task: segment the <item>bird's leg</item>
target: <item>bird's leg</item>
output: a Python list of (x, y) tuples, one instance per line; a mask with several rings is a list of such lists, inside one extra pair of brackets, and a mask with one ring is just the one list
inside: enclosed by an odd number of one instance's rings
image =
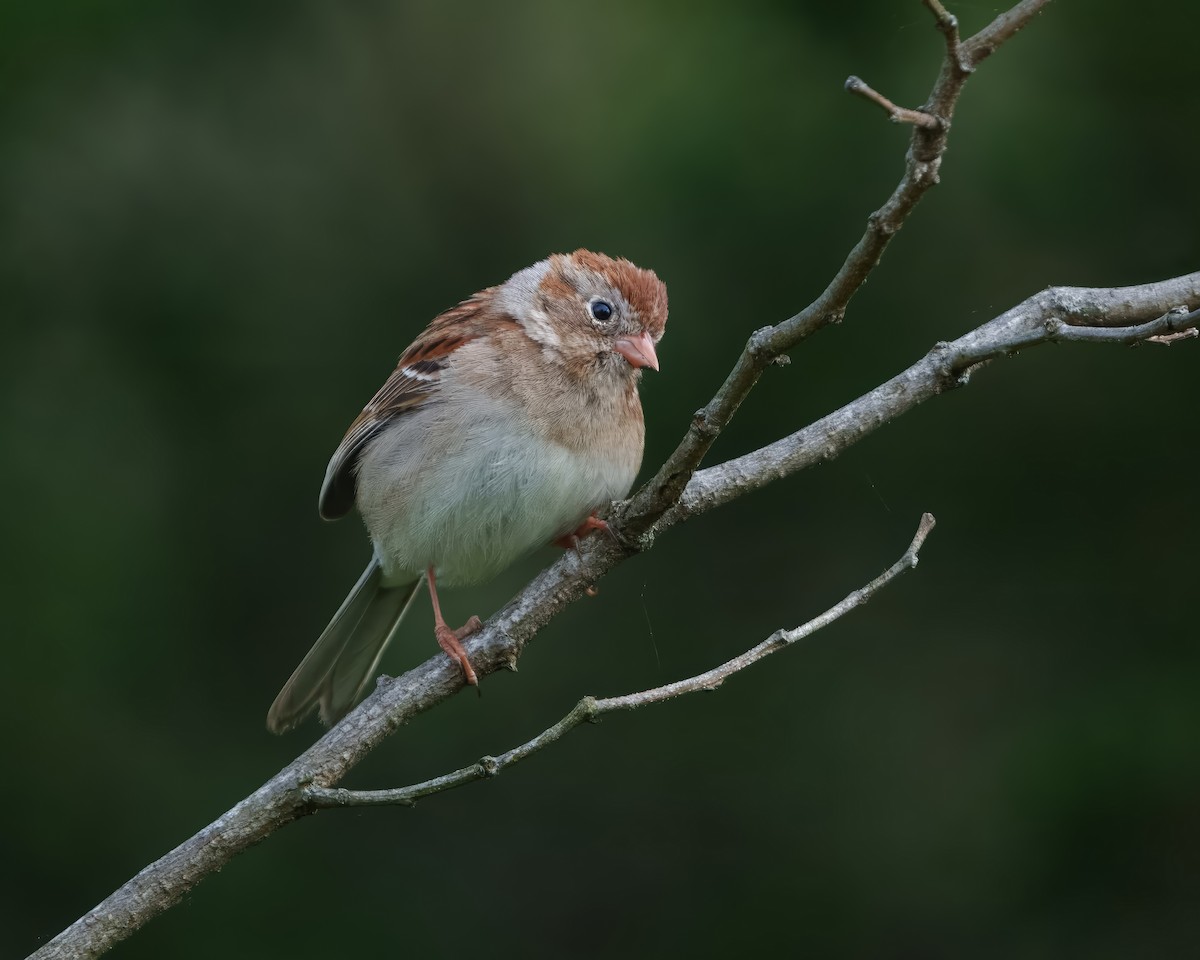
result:
[(462, 646), (461, 641), (480, 629), (483, 622), (476, 616), (472, 616), (459, 630), (454, 630), (449, 627), (442, 616), (436, 586), (434, 570), (432, 566), (426, 571), (435, 620), (435, 634), (438, 644), (444, 652), (459, 664), (469, 685), (478, 686), (478, 679), (466, 653)]
[[(601, 530), (612, 536), (612, 532), (606, 521), (597, 517), (594, 510), (575, 530), (554, 540), (553, 544), (565, 550), (574, 550), (578, 556), (580, 539), (597, 530)], [(585, 588), (585, 593), (590, 597), (595, 597), (599, 592), (593, 584)]]
[(609, 526), (606, 521), (597, 517), (594, 510), (580, 525), (577, 529), (554, 540), (553, 544), (564, 549), (573, 549), (578, 550), (579, 540), (594, 531), (599, 530), (609, 532)]

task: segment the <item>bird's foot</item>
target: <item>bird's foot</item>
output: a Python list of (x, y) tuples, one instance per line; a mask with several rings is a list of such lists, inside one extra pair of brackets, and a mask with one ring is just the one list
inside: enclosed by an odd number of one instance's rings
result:
[(604, 520), (597, 517), (593, 511), (580, 525), (577, 529), (556, 539), (553, 544), (564, 549), (572, 549), (579, 551), (579, 540), (593, 532), (598, 530), (611, 533), (608, 523)]
[(461, 641), (478, 631), (483, 625), (481, 619), (473, 615), (462, 627), (454, 630), (442, 621), (435, 624), (435, 634), (438, 644), (445, 653), (458, 663), (463, 672), (467, 684), (478, 687), (478, 678), (462, 645)]

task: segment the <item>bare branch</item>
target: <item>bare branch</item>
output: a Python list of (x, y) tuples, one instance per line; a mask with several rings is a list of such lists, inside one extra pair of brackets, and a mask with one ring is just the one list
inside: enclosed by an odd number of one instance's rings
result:
[(312, 808), (391, 805), (412, 806), (418, 799), (468, 783), (495, 777), (502, 771), (559, 740), (568, 732), (584, 722), (593, 722), (606, 713), (629, 710), (698, 692), (716, 690), (730, 677), (765, 658), (808, 637), (866, 603), (878, 592), (903, 573), (918, 566), (920, 549), (936, 524), (933, 514), (924, 513), (910, 544), (902, 556), (879, 576), (815, 618), (791, 630), (779, 630), (749, 650), (702, 674), (647, 690), (611, 698), (583, 697), (566, 716), (527, 742), (496, 757), (486, 756), (476, 763), (442, 776), (407, 787), (382, 790), (351, 790), (310, 785), (303, 794)]
[(1184, 331), (1197, 323), (1200, 311), (1189, 313), (1176, 310), (1177, 304), (1200, 304), (1200, 276), (1199, 272), (1169, 280), (1121, 288), (1050, 287), (951, 343), (939, 343), (920, 361), (865, 395), (791, 435), (748, 454), (696, 473), (676, 508), (664, 515), (655, 532), (814, 464), (833, 459), (852, 444), (931, 397), (967, 383), (971, 374), (983, 364), (1041, 343), (1080, 341), (1130, 344)]
[(1200, 334), (1200, 330), (1195, 327), (1190, 328), (1176, 333), (1148, 337), (1147, 341), (1152, 343), (1169, 346), (1178, 341), (1196, 338)]
[(442, 776), (407, 787), (378, 790), (351, 790), (310, 785), (304, 793), (307, 802), (315, 809), (351, 806), (369, 806), (390, 805), (413, 806), (418, 799), (469, 783), (494, 777), (504, 770), (555, 742), (582, 722), (594, 720), (598, 715), (598, 700), (586, 696), (562, 719), (527, 742), (497, 757), (486, 756), (476, 763)]
[(629, 710), (694, 692), (715, 690), (728, 678), (770, 655), (809, 636), (869, 601), (876, 593), (903, 573), (918, 566), (920, 550), (937, 523), (934, 516), (928, 512), (923, 514), (913, 538), (905, 552), (894, 564), (865, 586), (855, 591), (817, 617), (791, 630), (780, 630), (746, 652), (701, 675), (649, 690), (597, 702), (599, 712)]
[[(928, 101), (919, 113), (936, 119), (936, 124), (914, 123), (903, 177), (886, 202), (868, 218), (866, 230), (826, 289), (798, 314), (774, 326), (755, 331), (720, 389), (703, 409), (697, 411), (683, 439), (654, 477), (635, 494), (616, 524), (627, 539), (635, 542), (675, 503), (720, 432), (725, 428), (764, 370), (780, 356), (820, 329), (841, 321), (851, 299), (880, 260), (889, 243), (927, 190), (937, 182), (953, 113), (964, 84), (976, 66), (1033, 18), (1050, 0), (1025, 0), (1001, 15), (963, 45), (950, 45)], [(944, 34), (946, 12), (939, 1), (932, 9)], [(892, 109), (901, 109), (882, 98)]]
[(936, 19), (937, 28), (945, 36), (947, 48), (947, 58), (948, 62), (958, 68), (961, 73), (968, 74), (974, 70), (974, 65), (964, 56), (961, 48), (958, 23), (957, 19), (954, 15), (950, 14), (939, 0), (923, 0), (924, 5), (932, 11)]
[[(947, 55), (922, 113), (939, 120), (936, 126), (914, 124), (902, 180), (885, 203), (868, 220), (866, 230), (826, 289), (797, 315), (754, 333), (725, 381), (656, 476), (613, 514), (625, 541), (597, 537), (542, 572), (465, 644), (479, 676), (514, 666), (536, 632), (616, 564), (651, 545), (653, 536), (688, 518), (812, 464), (834, 457), (859, 439), (927, 399), (962, 384), (982, 365), (1021, 349), (1048, 341), (1172, 342), (1197, 323), (1195, 313), (1168, 312), (1178, 305), (1200, 306), (1200, 274), (1120, 289), (1051, 288), (951, 343), (938, 344), (925, 358), (874, 390), (806, 428), (760, 450), (701, 471), (696, 468), (764, 370), (810, 334), (842, 318), (848, 304), (924, 193), (937, 181), (951, 117), (969, 72), (1031, 20), (1050, 0), (1023, 0), (967, 41), (953, 42), (943, 6), (928, 0), (947, 42)], [(144, 870), (39, 950), (34, 957), (96, 957), (180, 900), (192, 886), (283, 825), (314, 810), (353, 766), (402, 724), (457, 692), (464, 682), (457, 666), (440, 654), (398, 678), (382, 678), (375, 692), (294, 762), (229, 811)], [(492, 774), (485, 762), (408, 789), (432, 792)], [(629, 696), (661, 699), (689, 691), (670, 686)], [(612, 709), (628, 709), (641, 704), (615, 697)], [(562, 734), (555, 725), (541, 735), (551, 742)], [(691, 680), (713, 684), (722, 680), (707, 674)]]
[(1004, 43), (1029, 24), (1036, 15), (1040, 13), (1051, 0), (1023, 0), (1012, 8), (1000, 14), (988, 25), (963, 44), (963, 59), (972, 69), (992, 54)]
[(893, 121), (899, 123), (906, 122), (928, 129), (940, 129), (945, 121), (928, 113), (899, 106), (875, 90), (859, 77), (852, 75), (845, 82), (844, 86), (846, 90), (880, 106), (888, 113)]
[[(1126, 288), (1049, 288), (951, 343), (937, 344), (926, 357), (876, 389), (800, 431), (752, 453), (695, 473), (678, 505), (660, 518), (656, 533), (803, 468), (833, 458), (866, 435), (929, 398), (965, 383), (970, 373), (981, 364), (1039, 343), (1063, 339), (1064, 328), (1047, 322), (1056, 320), (1076, 330), (1093, 328), (1113, 342), (1129, 342), (1130, 328), (1141, 338), (1169, 335), (1196, 323), (1196, 314), (1172, 310), (1178, 303), (1200, 304), (1200, 272), (1173, 279)], [(182, 898), (195, 883), (283, 825), (312, 811), (313, 787), (329, 788), (396, 728), (463, 688), (462, 672), (447, 657), (437, 655), (398, 678), (381, 678), (376, 691), (328, 732), (313, 747), (235, 807), (144, 870), (33, 955), (38, 958), (97, 956)], [(543, 625), (630, 553), (607, 537), (583, 541), (579, 555), (568, 553), (538, 576), (464, 645), (480, 677), (516, 664), (525, 646)]]

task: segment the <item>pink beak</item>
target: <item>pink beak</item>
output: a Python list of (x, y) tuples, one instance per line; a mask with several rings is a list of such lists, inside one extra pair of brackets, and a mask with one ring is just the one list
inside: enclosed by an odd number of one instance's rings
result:
[(659, 364), (653, 341), (648, 333), (644, 331), (636, 336), (624, 336), (617, 339), (613, 345), (614, 351), (621, 355), (635, 368), (649, 367), (658, 372)]

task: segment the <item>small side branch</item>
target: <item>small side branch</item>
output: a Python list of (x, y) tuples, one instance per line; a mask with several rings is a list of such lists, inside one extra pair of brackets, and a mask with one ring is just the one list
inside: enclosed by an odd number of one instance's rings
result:
[(311, 785), (304, 790), (303, 799), (312, 810), (352, 806), (413, 806), (418, 799), (448, 790), (472, 782), (493, 778), (505, 769), (552, 744), (581, 723), (592, 720), (598, 715), (597, 700), (586, 696), (565, 716), (555, 724), (525, 743), (496, 757), (485, 756), (478, 762), (441, 776), (406, 787), (377, 790), (352, 790)]
[(964, 75), (971, 73), (974, 69), (973, 65), (964, 55), (961, 47), (958, 22), (956, 17), (950, 13), (939, 0), (923, 0), (926, 7), (934, 14), (938, 30), (945, 36), (947, 51), (947, 61), (953, 65)]
[(303, 792), (304, 802), (312, 809), (390, 805), (411, 806), (419, 799), (472, 782), (493, 778), (505, 769), (558, 741), (567, 733), (584, 722), (595, 722), (604, 714), (634, 709), (696, 692), (717, 690), (728, 678), (770, 655), (801, 641), (866, 603), (879, 591), (905, 572), (917, 566), (921, 549), (936, 523), (932, 514), (924, 513), (909, 547), (900, 558), (871, 582), (847, 595), (844, 599), (813, 619), (791, 630), (779, 630), (749, 650), (702, 674), (651, 689), (611, 698), (583, 697), (566, 716), (527, 742), (496, 757), (486, 756), (476, 763), (447, 774), (411, 786), (379, 790), (351, 790), (310, 784)]
[(894, 123), (910, 123), (916, 126), (931, 130), (940, 128), (944, 122), (937, 117), (925, 112), (899, 106), (889, 99), (875, 90), (859, 77), (852, 75), (844, 82), (845, 90), (878, 105), (889, 114)]
[(1116, 327), (1094, 326), (1069, 319), (1052, 319), (1046, 322), (1046, 339), (1053, 341), (1114, 343), (1132, 345), (1144, 342), (1167, 344), (1197, 336), (1196, 324), (1200, 319), (1200, 310), (1189, 312), (1183, 309), (1169, 311), (1161, 317), (1144, 324)]
[(1195, 327), (1175, 333), (1152, 336), (1146, 338), (1148, 342), (1162, 345), (1169, 346), (1178, 341), (1195, 338), (1200, 335), (1200, 331)]
[(873, 596), (903, 573), (917, 566), (921, 549), (937, 522), (931, 513), (923, 513), (911, 543), (900, 558), (871, 582), (849, 594), (838, 603), (810, 621), (791, 630), (779, 630), (748, 651), (701, 675), (645, 691), (597, 701), (597, 713), (632, 709), (691, 693), (715, 690), (730, 677), (772, 654), (803, 640), (869, 601)]
[(1040, 292), (953, 341), (938, 343), (921, 359), (881, 385), (795, 433), (749, 453), (695, 473), (677, 505), (666, 513), (655, 527), (656, 534), (685, 519), (711, 509), (797, 471), (835, 458), (851, 445), (930, 398), (965, 385), (973, 373), (985, 365), (1049, 341), (1124, 344), (1175, 342), (1200, 326), (1200, 309), (1188, 309), (1200, 303), (1200, 276), (1199, 272), (1162, 281), (1120, 288), (1051, 287)]
[(1023, 0), (1014, 6), (998, 15), (990, 24), (962, 44), (961, 58), (973, 68), (995, 52), (998, 48), (1026, 26), (1047, 6), (1050, 0)]

